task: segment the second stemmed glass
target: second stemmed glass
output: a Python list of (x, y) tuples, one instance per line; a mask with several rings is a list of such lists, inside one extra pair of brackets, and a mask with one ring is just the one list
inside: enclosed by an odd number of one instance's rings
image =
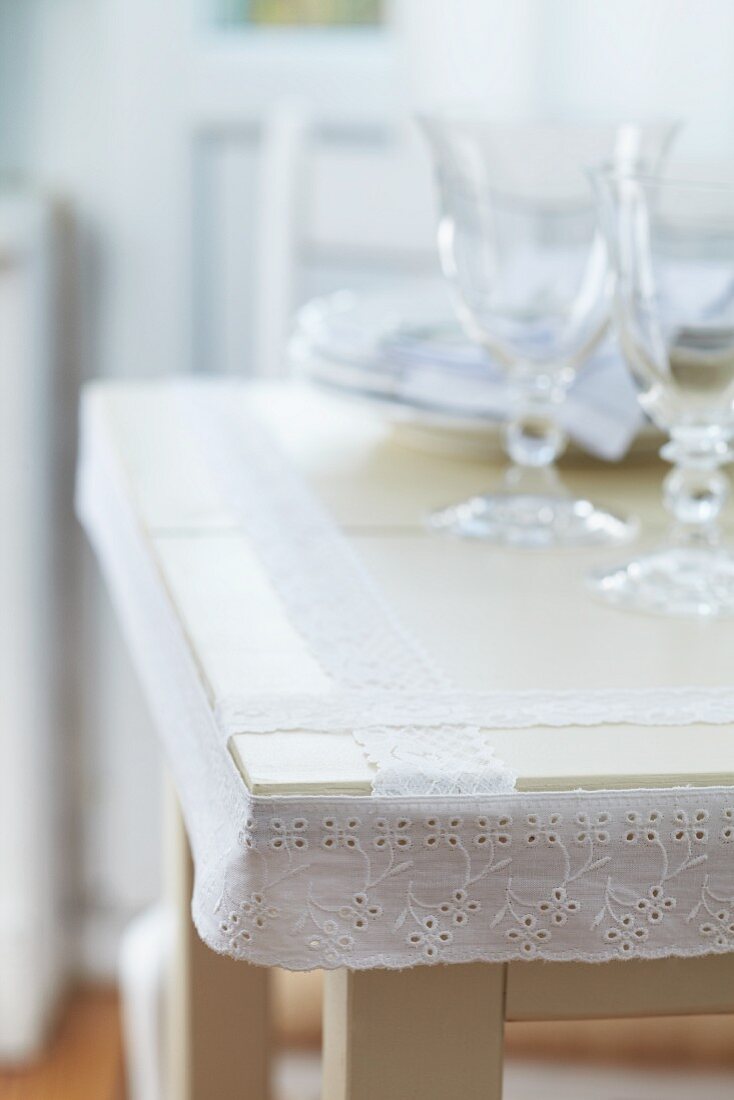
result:
[(657, 168), (675, 132), (675, 125), (502, 125), (475, 118), (447, 114), (420, 118), (433, 153), (441, 205), (438, 241), (443, 270), (453, 290), (457, 312), (466, 329), (508, 373), (513, 407), (505, 432), (506, 448), (512, 462), (500, 490), (473, 497), (434, 514), (431, 526), (501, 544), (533, 548), (598, 545), (623, 541), (635, 532), (635, 523), (566, 492), (553, 465), (566, 444), (557, 413), (577, 372), (604, 334), (608, 321), (611, 279), (605, 243), (597, 228), (593, 195), (583, 169), (598, 161)]
[(608, 170), (595, 173), (601, 216), (617, 273), (615, 316), (620, 343), (635, 378), (644, 410), (671, 438), (660, 452), (674, 467), (664, 480), (664, 502), (674, 521), (666, 543), (622, 565), (595, 575), (590, 583), (602, 598), (629, 608), (668, 615), (701, 618), (734, 615), (734, 554), (722, 544), (719, 517), (728, 493), (728, 482), (720, 467), (734, 459), (734, 180), (719, 183), (673, 180)]

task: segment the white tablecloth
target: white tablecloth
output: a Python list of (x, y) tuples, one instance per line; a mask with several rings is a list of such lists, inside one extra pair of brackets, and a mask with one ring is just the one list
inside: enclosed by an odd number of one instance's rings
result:
[[(734, 692), (715, 691), (460, 695), (399, 624), (341, 535), (262, 428), (253, 421), (247, 434), (227, 417), (231, 400), (247, 401), (242, 390), (178, 383), (175, 397), (191, 425), (191, 446), (203, 449), (218, 491), (238, 516), (297, 629), (330, 677), (334, 690), (315, 696), (207, 699), (187, 639), (159, 573), (152, 544), (136, 513), (133, 495), (93, 397), (85, 402), (78, 488), (78, 511), (96, 548), (171, 761), (196, 864), (193, 918), (211, 948), (258, 963), (291, 967), (404, 967), (418, 963), (531, 958), (590, 960), (700, 954), (734, 949), (734, 791), (725, 788), (525, 794), (513, 790), (513, 776), (494, 756), (483, 728), (631, 720), (652, 724), (734, 720)], [(250, 796), (227, 748), (236, 731), (299, 729), (349, 729), (378, 767), (371, 797)]]

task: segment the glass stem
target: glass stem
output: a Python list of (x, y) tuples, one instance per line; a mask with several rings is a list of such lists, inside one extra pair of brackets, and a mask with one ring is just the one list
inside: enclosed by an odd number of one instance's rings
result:
[(710, 549), (718, 546), (721, 538), (719, 518), (729, 493), (729, 479), (721, 470), (722, 465), (731, 460), (732, 455), (727, 442), (719, 440), (681, 438), (674, 436), (661, 450), (662, 457), (673, 464), (673, 468), (665, 477), (663, 485), (665, 506), (673, 518), (670, 538), (675, 545), (693, 549)]
[(550, 376), (529, 369), (517, 368), (512, 378), (512, 402), (509, 419), (505, 429), (506, 449), (512, 463), (506, 474), (506, 484), (513, 492), (546, 493), (559, 493), (563, 492), (555, 467), (556, 460), (565, 449), (567, 437), (559, 425), (557, 416), (559, 407), (565, 398), (565, 388), (557, 385)]

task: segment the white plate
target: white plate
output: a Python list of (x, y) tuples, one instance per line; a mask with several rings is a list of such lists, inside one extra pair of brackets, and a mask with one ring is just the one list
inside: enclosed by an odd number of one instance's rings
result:
[[(434, 279), (405, 281), (381, 292), (360, 294), (344, 291), (312, 301), (301, 309), (289, 348), (289, 360), (298, 373), (330, 391), (378, 406), (397, 428), (400, 439), (412, 445), (448, 453), (496, 458), (502, 450), (501, 433), (509, 394), (502, 370), (492, 364), (483, 351), (463, 334), (454, 316), (444, 283)], [(585, 389), (583, 415), (593, 417), (603, 410), (603, 425), (608, 425), (610, 388), (637, 416), (637, 403), (615, 349), (607, 344), (585, 369), (580, 385)], [(636, 455), (647, 455), (658, 449), (663, 438), (653, 426), (643, 422), (631, 448)]]

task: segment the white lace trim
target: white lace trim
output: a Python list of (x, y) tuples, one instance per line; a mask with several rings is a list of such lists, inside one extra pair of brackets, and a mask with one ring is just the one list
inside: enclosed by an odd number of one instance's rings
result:
[[(340, 692), (324, 696), (259, 697), (256, 701), (230, 698), (217, 707), (218, 720), (227, 734), (306, 730), (325, 732), (350, 731), (378, 770), (373, 792), (382, 796), (497, 793), (514, 786), (514, 776), (498, 762), (491, 747), (491, 729), (582, 726), (593, 727), (624, 724), (677, 726), (695, 723), (734, 723), (734, 691), (727, 689), (688, 689), (630, 690), (564, 692), (429, 693), (419, 695), (376, 692)], [(457, 753), (447, 767), (446, 753)]]
[(402, 800), (388, 808), (372, 799), (253, 800), (230, 869), (229, 883), (201, 930), (209, 942), (226, 943), (227, 953), (259, 962), (295, 966), (400, 967), (423, 963), (532, 959), (588, 961), (694, 955), (734, 950), (734, 793), (720, 789), (509, 795), (449, 801), (438, 813), (424, 800)]
[[(376, 770), (372, 784), (374, 795), (399, 795), (489, 793), (513, 789), (516, 775), (495, 757), (491, 744), (467, 714), (461, 696), (399, 621), (347, 541), (275, 443), (253, 416), (233, 420), (220, 393), (193, 396), (185, 391), (179, 396), (183, 411), (230, 509), (247, 533), (287, 611), (290, 620), (334, 685), (333, 695), (302, 701), (310, 716), (295, 728), (323, 730), (322, 715), (331, 715), (338, 728), (349, 730)], [(422, 718), (404, 719), (401, 700), (405, 697), (435, 696), (438, 708), (451, 716), (438, 718), (429, 711)], [(273, 726), (269, 707), (272, 699), (249, 712), (247, 729), (289, 729), (289, 723)], [(218, 710), (229, 731), (236, 732), (229, 699)], [(379, 721), (370, 714), (374, 697), (380, 695), (383, 704)]]
[(727, 688), (662, 688), (658, 689), (632, 689), (450, 693), (335, 692), (324, 696), (293, 695), (259, 696), (256, 700), (232, 697), (220, 703), (216, 709), (221, 722), (232, 732), (256, 729), (266, 732), (281, 730), (312, 729), (337, 731), (362, 725), (384, 726), (393, 723), (419, 726), (456, 725), (462, 717), (482, 729), (579, 726), (603, 726), (607, 724), (665, 725), (724, 724), (734, 722), (734, 690)]

